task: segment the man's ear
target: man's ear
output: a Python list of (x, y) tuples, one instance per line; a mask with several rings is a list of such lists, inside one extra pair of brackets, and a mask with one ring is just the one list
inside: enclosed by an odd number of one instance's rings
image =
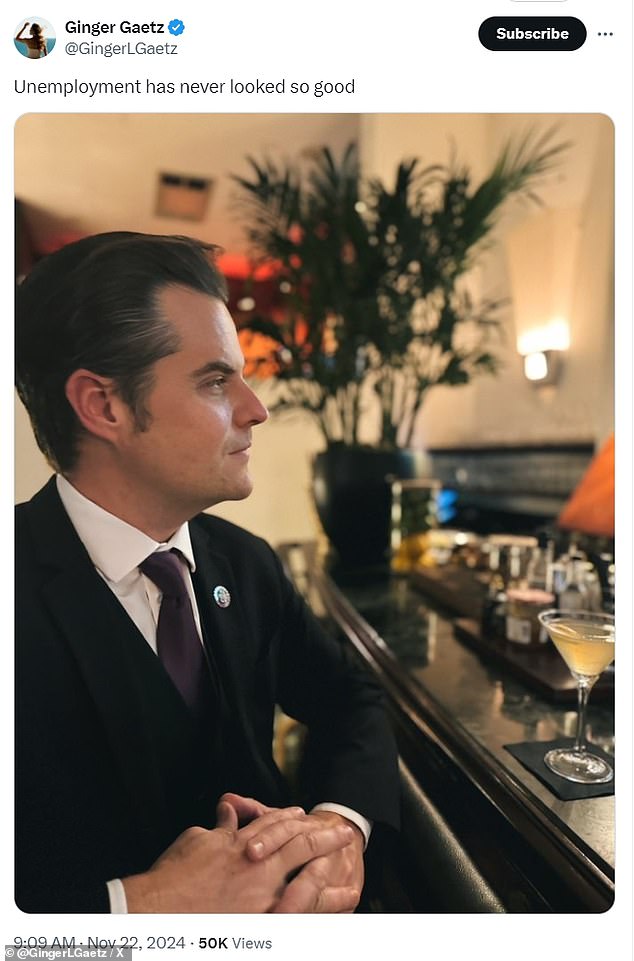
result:
[(120, 396), (113, 379), (96, 374), (86, 369), (78, 369), (71, 374), (65, 385), (65, 394), (77, 417), (85, 430), (95, 436), (111, 441), (115, 440), (122, 427), (129, 422), (130, 411)]

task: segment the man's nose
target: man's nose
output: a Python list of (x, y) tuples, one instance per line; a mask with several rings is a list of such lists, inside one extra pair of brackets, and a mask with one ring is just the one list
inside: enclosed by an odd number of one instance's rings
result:
[(269, 413), (267, 409), (262, 403), (255, 392), (244, 380), (241, 385), (242, 394), (237, 412), (241, 421), (252, 425), (256, 425), (262, 423), (268, 419)]

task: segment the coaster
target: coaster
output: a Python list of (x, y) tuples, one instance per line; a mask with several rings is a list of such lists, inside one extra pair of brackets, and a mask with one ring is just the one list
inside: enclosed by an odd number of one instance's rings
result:
[[(609, 782), (592, 785), (577, 783), (565, 779), (551, 771), (545, 764), (543, 759), (545, 754), (551, 749), (559, 747), (571, 747), (574, 743), (574, 739), (560, 739), (555, 741), (543, 742), (526, 742), (504, 746), (520, 763), (532, 773), (559, 798), (563, 800), (573, 800), (614, 795), (615, 777)], [(607, 761), (615, 772), (615, 759), (596, 745), (588, 744), (588, 750)]]

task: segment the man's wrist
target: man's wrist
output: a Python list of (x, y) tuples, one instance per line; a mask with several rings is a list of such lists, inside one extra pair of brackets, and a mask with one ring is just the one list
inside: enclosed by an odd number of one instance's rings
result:
[(125, 877), (121, 882), (127, 907), (127, 913), (162, 913), (161, 908), (158, 903), (157, 893), (150, 881), (150, 872)]
[(364, 851), (368, 844), (372, 828), (372, 822), (357, 812), (343, 805), (332, 802), (321, 802), (313, 807), (310, 813), (329, 812), (337, 814), (344, 818), (359, 830), (363, 843)]

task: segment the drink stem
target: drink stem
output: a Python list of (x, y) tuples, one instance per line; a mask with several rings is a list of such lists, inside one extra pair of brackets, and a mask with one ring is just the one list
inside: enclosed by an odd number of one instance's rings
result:
[(578, 704), (576, 733), (574, 750), (581, 753), (586, 751), (586, 712), (589, 695), (596, 678), (584, 678), (577, 681)]

